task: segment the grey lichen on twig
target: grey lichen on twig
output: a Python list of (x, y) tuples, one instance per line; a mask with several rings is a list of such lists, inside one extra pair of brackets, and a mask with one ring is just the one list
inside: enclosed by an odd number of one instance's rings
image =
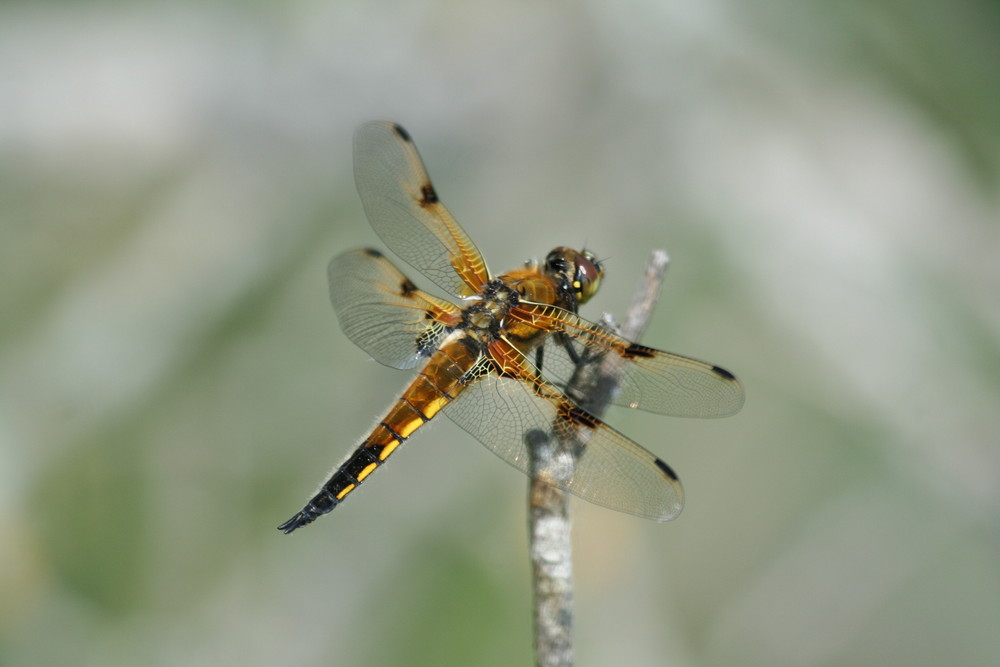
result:
[[(573, 448), (555, 441), (546, 433), (536, 430), (523, 435), (532, 458), (529, 497), (529, 546), (532, 565), (535, 608), (535, 646), (536, 664), (540, 667), (570, 667), (573, 663), (572, 624), (573, 612), (572, 560), (570, 524), (568, 513), (568, 493), (559, 487), (572, 477), (574, 460)], [(579, 364), (567, 387), (581, 407), (597, 417), (602, 416), (618, 387), (619, 358), (587, 359)], [(647, 261), (646, 269), (620, 327), (616, 327), (608, 315), (601, 322), (630, 340), (637, 341), (645, 330), (658, 299), (669, 258), (664, 250), (653, 250)]]

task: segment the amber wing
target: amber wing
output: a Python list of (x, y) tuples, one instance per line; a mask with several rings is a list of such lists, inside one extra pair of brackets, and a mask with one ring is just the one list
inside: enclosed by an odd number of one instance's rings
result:
[(439, 199), (412, 139), (402, 127), (391, 122), (375, 121), (364, 125), (357, 130), (354, 140), (355, 170), (356, 185), (370, 223), (382, 240), (394, 253), (451, 294), (461, 297), (477, 294), (490, 277), (482, 254)]
[(421, 291), (379, 251), (374, 249), (360, 249), (344, 253), (334, 258), (329, 265), (328, 274), (331, 301), (342, 328), (349, 339), (382, 364), (399, 369), (412, 369), (433, 353), (443, 335), (461, 319), (460, 310), (454, 304)]

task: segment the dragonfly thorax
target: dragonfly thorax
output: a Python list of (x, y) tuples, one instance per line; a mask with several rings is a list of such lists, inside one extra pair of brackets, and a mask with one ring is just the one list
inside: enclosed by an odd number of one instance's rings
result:
[(463, 326), (472, 333), (477, 333), (481, 336), (493, 339), (499, 336), (500, 329), (510, 309), (516, 306), (519, 302), (520, 294), (501, 280), (495, 279), (488, 282), (481, 294), (474, 298), (472, 304), (463, 311)]

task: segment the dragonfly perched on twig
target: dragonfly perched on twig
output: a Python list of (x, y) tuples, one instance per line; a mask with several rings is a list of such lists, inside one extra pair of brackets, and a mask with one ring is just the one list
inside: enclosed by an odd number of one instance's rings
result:
[(637, 344), (579, 316), (578, 309), (598, 291), (604, 267), (592, 253), (558, 246), (544, 258), (499, 275), (490, 272), (480, 251), (441, 202), (408, 132), (389, 121), (364, 124), (355, 135), (355, 178), (368, 220), (386, 246), (403, 260), (456, 299), (457, 304), (422, 291), (377, 249), (356, 249), (333, 258), (328, 271), (331, 301), (346, 335), (381, 364), (404, 370), (419, 368), (419, 372), (376, 425), (306, 505), (278, 528), (288, 534), (332, 510), (383, 464), (393, 452), (440, 411), (510, 464), (530, 475), (530, 458), (524, 435), (533, 432), (580, 443), (571, 476), (560, 484), (573, 494), (599, 505), (660, 521), (672, 520), (682, 509), (684, 493), (675, 473), (665, 462), (585, 410), (564, 389), (583, 359), (610, 356), (618, 358), (620, 388), (613, 403), (661, 414), (692, 417), (722, 417), (738, 412), (744, 401), (743, 387), (733, 374), (719, 366)]

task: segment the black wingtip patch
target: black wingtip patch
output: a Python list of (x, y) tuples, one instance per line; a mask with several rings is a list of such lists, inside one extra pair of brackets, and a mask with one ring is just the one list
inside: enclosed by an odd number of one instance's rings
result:
[(717, 366), (713, 366), (712, 369), (713, 372), (724, 379), (732, 381), (736, 379), (734, 374), (723, 368)]
[(393, 123), (392, 128), (400, 138), (409, 143), (412, 143), (412, 139), (408, 132), (404, 129), (401, 125)]
[(367, 256), (375, 258), (380, 258), (384, 256), (382, 252), (376, 249), (372, 248), (365, 248), (362, 250)]
[(654, 462), (657, 467), (672, 480), (677, 481), (679, 479), (677, 475), (670, 466), (660, 459), (656, 458)]

